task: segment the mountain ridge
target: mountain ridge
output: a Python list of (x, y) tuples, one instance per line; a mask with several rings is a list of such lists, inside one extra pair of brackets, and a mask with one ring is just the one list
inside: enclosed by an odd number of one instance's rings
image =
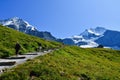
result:
[[(72, 37), (63, 39), (63, 43), (68, 44), (68, 45), (72, 43), (72, 45), (76, 45), (81, 47), (84, 48), (92, 48), (100, 46), (98, 45), (103, 45), (105, 47), (109, 48), (116, 49), (120, 50), (120, 44), (119, 46), (120, 42), (120, 32), (118, 31), (106, 29), (102, 27), (98, 27), (94, 28), (86, 29), (85, 31), (78, 35), (72, 36)], [(65, 40), (67, 39), (68, 41)]]
[[(119, 43), (120, 35), (119, 37), (120, 33), (119, 31), (117, 31), (106, 29), (103, 27), (99, 27), (99, 26), (95, 28), (86, 29), (86, 30), (78, 35), (77, 35), (70, 37), (62, 39), (55, 38), (50, 32), (45, 31), (41, 31), (37, 30), (34, 26), (31, 25), (26, 21), (17, 17), (13, 17), (15, 18), (4, 19), (6, 20), (0, 20), (0, 24), (4, 25), (5, 26), (9, 27), (24, 33), (35, 36), (48, 40), (56, 41), (61, 42), (68, 45), (75, 45), (79, 46), (83, 48), (92, 48), (96, 47), (100, 45), (103, 45), (105, 47), (115, 49), (120, 49), (120, 44), (119, 46), (120, 42)], [(113, 40), (114, 39), (116, 40)]]
[(4, 20), (0, 20), (0, 24), (4, 26), (6, 26), (14, 29), (27, 34), (39, 37), (47, 40), (51, 40), (55, 41), (57, 39), (53, 36), (52, 35), (50, 32), (44, 31), (40, 31), (38, 30), (33, 26), (26, 21), (22, 19), (17, 17), (13, 17), (13, 18), (6, 19)]

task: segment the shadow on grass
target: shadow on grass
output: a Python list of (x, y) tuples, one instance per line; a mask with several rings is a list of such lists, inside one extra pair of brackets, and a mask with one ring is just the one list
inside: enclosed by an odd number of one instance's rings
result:
[(16, 62), (17, 61), (12, 61), (10, 62), (0, 62), (0, 66), (11, 66), (15, 64)]

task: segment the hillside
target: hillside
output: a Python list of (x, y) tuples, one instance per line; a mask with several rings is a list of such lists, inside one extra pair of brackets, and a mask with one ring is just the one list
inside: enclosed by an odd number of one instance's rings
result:
[(56, 42), (52, 42), (42, 39), (32, 36), (28, 35), (12, 29), (10, 28), (5, 27), (0, 25), (0, 57), (6, 57), (12, 55), (16, 54), (15, 53), (15, 52), (14, 48), (17, 41), (21, 44), (22, 47), (21, 52), (21, 53), (25, 54), (23, 53), (31, 52), (35, 51), (39, 46), (41, 44), (44, 49), (55, 48), (59, 47), (61, 44)]
[(120, 51), (113, 50), (109, 49), (105, 49), (95, 48), (89, 49), (91, 48), (85, 49), (74, 46), (68, 46), (63, 48), (62, 48), (51, 53), (43, 56), (37, 57), (37, 58), (33, 60), (29, 60), (24, 64), (18, 66), (3, 74), (0, 77), (1, 80), (120, 80)]

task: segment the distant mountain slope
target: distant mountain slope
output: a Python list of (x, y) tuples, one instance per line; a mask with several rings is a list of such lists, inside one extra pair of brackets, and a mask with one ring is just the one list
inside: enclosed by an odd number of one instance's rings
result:
[(44, 31), (46, 32), (39, 31), (33, 26), (31, 25), (26, 21), (17, 17), (12, 18), (3, 20), (0, 20), (0, 24), (4, 25), (2, 26), (7, 26), (14, 29), (24, 33), (28, 34), (42, 38), (49, 40), (54, 40), (55, 42), (56, 38), (52, 36), (50, 32)]
[(118, 48), (119, 50), (120, 46), (120, 32), (116, 31), (108, 30), (103, 34), (105, 35), (101, 37), (94, 42), (98, 42), (96, 43), (101, 44), (105, 46), (109, 46), (117, 49)]
[(58, 47), (62, 44), (60, 44), (56, 42), (52, 42), (41, 39), (37, 37), (31, 36), (17, 31), (7, 27), (3, 26), (0, 25), (0, 57), (4, 57), (12, 55), (16, 54), (15, 53), (14, 47), (17, 41), (22, 45), (22, 47), (21, 52), (23, 53), (35, 51), (40, 45), (41, 43), (42, 47), (44, 47), (46, 49)]
[(97, 47), (99, 45), (103, 45), (103, 46), (115, 49), (120, 49), (120, 32), (116, 31), (109, 30), (102, 27), (97, 27), (95, 28), (87, 29), (82, 33), (80, 35), (76, 35), (70, 38), (66, 38), (62, 40), (64, 41), (61, 41), (66, 44), (66, 43), (71, 45), (71, 42), (74, 46), (75, 45), (86, 48), (87, 47)]
[[(51, 53), (43, 56), (41, 56), (33, 60), (30, 60), (24, 64), (18, 66), (7, 72), (6, 72), (0, 76), (0, 79), (3, 80), (41, 80), (120, 80), (120, 51), (113, 50), (109, 49), (98, 49), (100, 48), (85, 49), (74, 46), (68, 46), (63, 48), (62, 48)], [(23, 72), (24, 70), (24, 74)]]

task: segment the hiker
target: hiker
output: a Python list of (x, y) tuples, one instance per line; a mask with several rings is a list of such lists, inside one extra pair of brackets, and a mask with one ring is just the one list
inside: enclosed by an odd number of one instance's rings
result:
[(19, 53), (19, 51), (21, 47), (19, 43), (17, 42), (15, 46), (16, 53), (15, 51), (16, 55), (20, 54)]

